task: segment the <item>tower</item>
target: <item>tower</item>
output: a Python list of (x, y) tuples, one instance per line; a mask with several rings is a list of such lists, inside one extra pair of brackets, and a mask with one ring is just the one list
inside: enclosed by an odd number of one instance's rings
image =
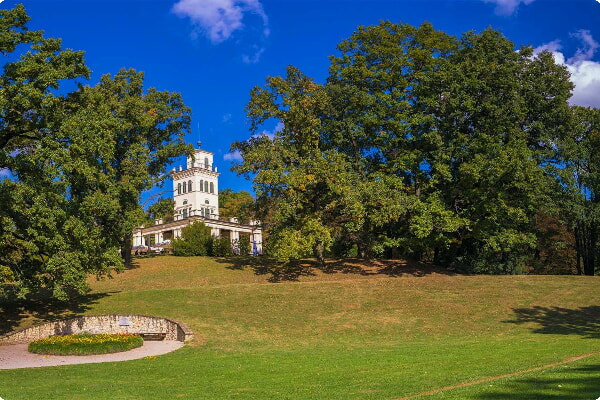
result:
[(218, 219), (219, 214), (218, 201), (218, 176), (217, 167), (213, 166), (213, 153), (198, 148), (194, 152), (193, 156), (187, 156), (187, 162), (186, 169), (180, 168), (172, 172), (175, 207), (175, 220), (185, 219), (192, 216), (198, 216), (210, 219)]

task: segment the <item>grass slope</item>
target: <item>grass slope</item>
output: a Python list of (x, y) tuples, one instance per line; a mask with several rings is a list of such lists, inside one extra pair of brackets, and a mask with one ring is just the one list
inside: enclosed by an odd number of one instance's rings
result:
[[(160, 357), (117, 363), (79, 365), (0, 372), (0, 396), (7, 400), (39, 398), (50, 399), (139, 399), (404, 399), (592, 399), (600, 396), (600, 295), (597, 278), (569, 276), (463, 276), (396, 263), (379, 264), (331, 263), (325, 272), (303, 263), (283, 271), (254, 260), (231, 261), (205, 258), (158, 257), (139, 260), (138, 266), (110, 280), (91, 283), (95, 291), (80, 305), (63, 308), (2, 306), (2, 314), (7, 316), (3, 329), (78, 313), (138, 313), (169, 317), (183, 321), (197, 334), (194, 341), (180, 350)], [(577, 361), (571, 358), (586, 355)]]

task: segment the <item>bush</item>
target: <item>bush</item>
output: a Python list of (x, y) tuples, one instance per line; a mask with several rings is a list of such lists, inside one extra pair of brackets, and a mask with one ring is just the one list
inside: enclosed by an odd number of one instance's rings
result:
[(226, 237), (222, 237), (213, 239), (212, 244), (212, 255), (217, 257), (221, 257), (232, 256), (233, 252), (231, 244), (230, 239)]
[(28, 351), (36, 354), (59, 355), (83, 355), (106, 354), (126, 351), (143, 346), (143, 339), (139, 336), (132, 334), (125, 333), (121, 334), (79, 334), (59, 336), (52, 336), (29, 343), (28, 347)]
[(212, 245), (213, 239), (211, 235), (211, 229), (201, 222), (196, 222), (183, 228), (182, 231), (181, 237), (174, 239), (172, 243), (174, 256), (204, 256), (209, 255), (212, 251)]
[(234, 244), (234, 246), (236, 249), (236, 254), (245, 256), (251, 254), (250, 234), (246, 233), (240, 233), (239, 238)]

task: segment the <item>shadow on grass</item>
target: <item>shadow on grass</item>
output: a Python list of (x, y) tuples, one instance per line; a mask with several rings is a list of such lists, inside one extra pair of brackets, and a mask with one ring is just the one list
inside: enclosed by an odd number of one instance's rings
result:
[(27, 320), (31, 320), (28, 326), (36, 324), (72, 318), (81, 315), (90, 308), (90, 305), (97, 303), (100, 299), (110, 295), (110, 293), (95, 293), (76, 297), (68, 301), (59, 301), (46, 294), (38, 294), (34, 296), (30, 296), (23, 300), (13, 299), (0, 299), (0, 335), (6, 334), (20, 327), (23, 321)]
[(523, 379), (518, 379), (509, 381), (496, 388), (493, 386), (488, 387), (481, 393), (477, 395), (477, 399), (488, 400), (501, 400), (505, 399), (518, 400), (542, 400), (553, 399), (576, 400), (586, 400), (597, 399), (600, 395), (600, 365), (593, 364), (584, 366), (580, 368), (566, 368), (556, 371), (551, 371), (539, 377), (534, 377)]
[(256, 275), (270, 275), (268, 281), (272, 282), (291, 281), (296, 281), (302, 276), (314, 276), (318, 272), (329, 274), (337, 274), (335, 273), (362, 275), (384, 275), (394, 277), (408, 276), (421, 277), (434, 273), (448, 275), (456, 275), (452, 271), (423, 264), (396, 260), (369, 260), (355, 259), (327, 260), (323, 266), (315, 260), (308, 259), (302, 260), (293, 260), (285, 263), (266, 257), (248, 257), (237, 257), (218, 259), (217, 261), (230, 265), (226, 268), (237, 270), (252, 269)]
[(218, 262), (229, 264), (228, 269), (241, 270), (248, 268), (252, 269), (256, 275), (269, 275), (268, 281), (273, 283), (285, 281), (297, 281), (302, 276), (311, 276), (316, 275), (312, 272), (313, 264), (309, 261), (291, 261), (287, 263), (280, 263), (273, 259), (260, 256), (261, 257), (238, 257), (217, 259)]
[(576, 309), (572, 309), (557, 307), (544, 307), (537, 306), (530, 308), (521, 308), (513, 310), (516, 318), (513, 320), (502, 321), (508, 323), (521, 324), (532, 323), (538, 325), (531, 329), (534, 333), (549, 334), (578, 335), (587, 338), (600, 338), (600, 307), (596, 306), (581, 307)]

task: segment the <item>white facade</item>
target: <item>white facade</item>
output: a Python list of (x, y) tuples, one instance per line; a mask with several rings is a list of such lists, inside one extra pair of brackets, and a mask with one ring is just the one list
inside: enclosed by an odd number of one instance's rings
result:
[(193, 156), (187, 158), (186, 168), (179, 167), (171, 171), (173, 182), (173, 197), (175, 204), (174, 220), (167, 222), (157, 220), (155, 225), (138, 227), (133, 233), (133, 246), (147, 246), (163, 242), (170, 239), (180, 237), (182, 228), (198, 221), (202, 222), (211, 229), (213, 236), (217, 237), (228, 236), (234, 248), (240, 237), (240, 233), (248, 234), (253, 254), (262, 254), (262, 229), (258, 222), (254, 221), (247, 225), (237, 223), (235, 219), (229, 220), (219, 220), (218, 191), (218, 176), (217, 167), (213, 165), (214, 154), (201, 149), (196, 149)]
[(204, 150), (196, 149), (193, 158), (188, 156), (186, 170), (181, 167), (177, 170), (172, 171), (175, 207), (175, 219), (178, 220), (187, 218), (193, 216), (200, 216), (209, 219), (219, 219), (218, 200), (218, 175), (217, 169), (213, 164), (213, 154)]

